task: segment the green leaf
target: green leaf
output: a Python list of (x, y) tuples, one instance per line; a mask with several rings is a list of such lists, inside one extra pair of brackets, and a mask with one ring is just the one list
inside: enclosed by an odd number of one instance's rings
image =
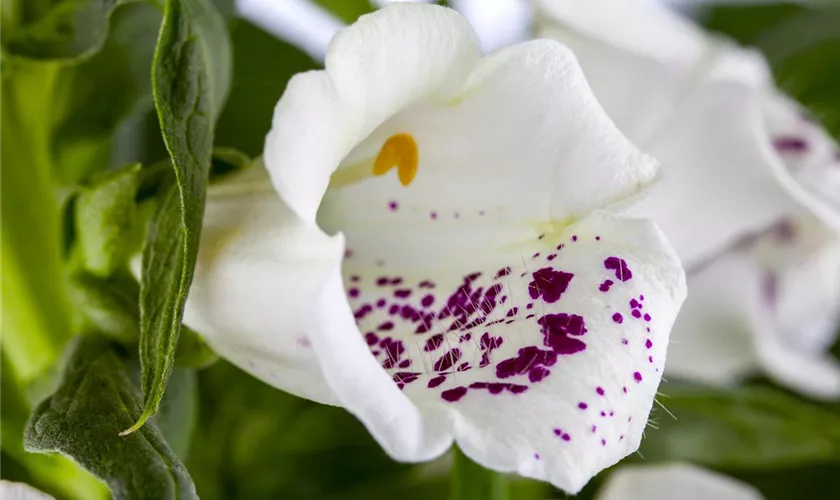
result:
[(163, 196), (163, 201), (149, 228), (143, 258), (143, 275), (141, 285), (141, 320), (140, 357), (142, 370), (143, 414), (126, 433), (135, 431), (157, 411), (173, 366), (184, 307), (193, 274), (200, 236), (212, 150), (214, 123), (223, 105), (230, 81), (230, 49), (224, 20), (207, 0), (167, 0), (153, 67), (153, 82), (155, 102), (165, 143), (171, 156), (177, 180), (177, 190), (172, 189)]
[(131, 276), (115, 276), (108, 278), (101, 278), (85, 273), (73, 275), (70, 281), (71, 294), (76, 306), (76, 323), (75, 330), (81, 332), (96, 332), (125, 345), (136, 345), (139, 339), (139, 286)]
[(452, 471), (451, 491), (450, 496), (451, 500), (504, 500), (509, 498), (507, 480), (502, 474), (486, 469), (466, 457), (457, 446), (452, 448), (454, 461)]
[(198, 397), (195, 371), (175, 368), (169, 382), (167, 392), (162, 400), (159, 411), (153, 420), (163, 435), (166, 441), (179, 459), (183, 460), (187, 458), (197, 419), (197, 403)]
[(135, 221), (136, 204), (134, 200), (140, 184), (139, 173), (142, 165), (137, 164), (106, 172), (88, 186), (82, 187), (75, 204), (76, 210), (76, 234), (81, 255), (85, 268), (93, 274), (103, 277), (109, 276), (119, 269), (124, 269), (136, 247), (131, 237)]
[(186, 326), (182, 326), (181, 332), (178, 345), (176, 352), (176, 366), (184, 368), (188, 368), (201, 369), (206, 368), (218, 361), (219, 357), (206, 343), (198, 334)]
[(118, 432), (133, 423), (139, 416), (138, 392), (132, 383), (124, 362), (109, 343), (93, 338), (75, 341), (59, 387), (55, 394), (36, 408), (26, 428), (25, 445), (28, 451), (38, 453), (57, 452), (70, 457), (107, 483), (115, 499), (184, 499), (197, 498), (193, 483), (184, 467), (167, 444), (154, 422), (128, 437), (119, 437)]
[(94, 172), (131, 163), (150, 163), (167, 157), (162, 146), (155, 151), (148, 151), (147, 143), (162, 143), (155, 118), (152, 133), (145, 130), (143, 121), (153, 110), (150, 70), (162, 15), (161, 9), (148, 1), (142, 2), (124, 3), (114, 9), (110, 22), (110, 32), (100, 50), (83, 61), (61, 66), (55, 86), (51, 113), (52, 133), (50, 150), (59, 182), (64, 185), (74, 185)]
[(23, 23), (10, 25), (11, 31), (4, 26), (2, 41), (7, 52), (15, 56), (29, 59), (50, 60), (71, 60), (86, 57), (99, 50), (107, 37), (109, 19), (115, 7), (130, 0), (60, 0), (51, 2), (46, 9), (40, 9), (35, 18)]
[(645, 462), (678, 460), (694, 462), (714, 467), (742, 468), (777, 467), (831, 460), (837, 460), (840, 455), (840, 417), (805, 401), (771, 388), (749, 386), (728, 390), (682, 385), (671, 382), (660, 389), (664, 394), (660, 401), (666, 410), (656, 411), (651, 420), (652, 424), (639, 451)]
[(349, 24), (353, 23), (362, 15), (372, 12), (374, 8), (368, 0), (315, 0), (315, 2), (338, 17), (345, 22)]

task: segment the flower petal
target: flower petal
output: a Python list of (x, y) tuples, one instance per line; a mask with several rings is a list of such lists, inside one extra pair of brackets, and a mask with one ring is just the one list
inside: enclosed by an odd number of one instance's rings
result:
[[(416, 143), (419, 160), (416, 177), (404, 188), (395, 175), (367, 175), (355, 182), (331, 186), (318, 213), (318, 223), (329, 232), (344, 231), (348, 239), (348, 249), (372, 266), (379, 261), (410, 268), (436, 262), (439, 258), (452, 259), (452, 248), (457, 248), (461, 259), (472, 260), (488, 246), (504, 245), (560, 229), (593, 210), (628, 200), (655, 181), (658, 163), (637, 150), (611, 124), (589, 90), (572, 53), (553, 41), (535, 41), (513, 46), (485, 58), (469, 78), (453, 104), (432, 104), (403, 112), (390, 119), (353, 150), (334, 178), (363, 165), (366, 174), (386, 140), (400, 133), (409, 133)], [(434, 242), (444, 238), (446, 246)]]
[(612, 474), (597, 495), (597, 500), (670, 500), (678, 498), (686, 500), (762, 500), (763, 496), (752, 486), (716, 472), (688, 464), (675, 463), (657, 466), (628, 466), (622, 467)]
[(797, 200), (828, 224), (840, 231), (840, 147), (808, 114), (805, 110), (791, 99), (778, 92), (770, 91), (762, 101), (762, 108), (766, 134), (774, 147), (766, 151), (767, 157), (782, 183)]
[(742, 237), (766, 228), (787, 215), (801, 210), (774, 176), (765, 157), (769, 146), (760, 121), (758, 96), (742, 85), (722, 83), (697, 90), (662, 127), (650, 151), (664, 163), (663, 181), (649, 196), (631, 210), (634, 215), (655, 220), (672, 242), (686, 266), (690, 268), (736, 242)]
[(12, 482), (4, 480), (0, 480), (0, 497), (4, 500), (55, 500), (53, 497), (25, 483), (16, 482)]
[(780, 383), (813, 397), (825, 399), (840, 397), (840, 364), (827, 353), (827, 348), (835, 341), (840, 320), (840, 251), (837, 234), (816, 221), (799, 219), (782, 225), (762, 236), (748, 246), (722, 256), (703, 269), (689, 275), (691, 295), (682, 310), (674, 328), (666, 373), (721, 384), (733, 383), (759, 367)]
[[(386, 265), (376, 280), (349, 277), (352, 310), (341, 302), (345, 296), (336, 274), (321, 301), (322, 310), (331, 312), (313, 316), (312, 339), (328, 381), (343, 405), (358, 416), (387, 451), (398, 460), (426, 460), (443, 452), (455, 438), (464, 452), (483, 466), (547, 480), (569, 492), (577, 492), (594, 474), (637, 449), (660, 378), (669, 331), (686, 290), (679, 262), (659, 231), (649, 222), (595, 214), (560, 232), (502, 252), (486, 252), (471, 268), (459, 259), (431, 274), (392, 275)], [(353, 256), (344, 265), (352, 269)]]
[(326, 59), (326, 70), (300, 74), (291, 79), (275, 110), (273, 126), (266, 140), (265, 160), (275, 186), (290, 208), (305, 222), (312, 222), (333, 171), (354, 146), (396, 111), (413, 103), (433, 99), (446, 99), (458, 88), (477, 62), (480, 54), (475, 36), (468, 23), (453, 10), (436, 6), (409, 4), (394, 4), (360, 18), (356, 23), (340, 31), (331, 42)]
[(196, 270), (184, 317), (185, 324), (199, 332), (217, 353), (263, 381), (291, 393), (321, 402), (334, 403), (335, 398), (321, 375), (318, 361), (310, 346), (306, 324), (319, 294), (331, 272), (339, 267), (343, 253), (342, 237), (329, 237), (315, 227), (304, 224), (285, 206), (274, 191), (264, 169), (255, 165), (247, 171), (235, 174), (209, 190), (204, 225)]

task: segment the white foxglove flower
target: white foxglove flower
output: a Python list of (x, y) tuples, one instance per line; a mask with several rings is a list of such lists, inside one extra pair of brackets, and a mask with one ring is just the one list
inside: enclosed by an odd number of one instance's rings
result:
[[(597, 97), (625, 135), (663, 161), (663, 182), (632, 213), (655, 220), (672, 241), (688, 271), (691, 295), (676, 325), (668, 372), (720, 383), (736, 381), (759, 367), (780, 382), (815, 397), (840, 398), (840, 367), (826, 352), (840, 325), (838, 287), (836, 230), (840, 216), (840, 153), (836, 143), (793, 101), (776, 90), (761, 56), (709, 36), (694, 25), (663, 8), (643, 0), (595, 0), (587, 2), (548, 0), (539, 2), (541, 33), (572, 46)], [(777, 299), (771, 309), (762, 292), (767, 273), (773, 273)], [(784, 227), (795, 227), (796, 239), (782, 240), (770, 228), (789, 220)], [(778, 246), (771, 263), (753, 246), (764, 248)], [(809, 219), (809, 212), (819, 217), (822, 222)]]
[(818, 127), (812, 123), (802, 109), (776, 89), (762, 56), (711, 36), (678, 15), (649, 0), (538, 0), (538, 33), (568, 45), (574, 51), (597, 98), (620, 129), (634, 143), (663, 162), (663, 183), (633, 213), (654, 219), (671, 240), (688, 269), (736, 241), (746, 233), (765, 229), (784, 217), (801, 212), (803, 206), (834, 227), (840, 227), (840, 148)]
[(0, 480), (0, 497), (3, 500), (54, 500), (53, 497), (25, 483), (12, 482), (4, 480)]
[(628, 466), (622, 467), (612, 474), (596, 496), (596, 500), (762, 500), (763, 496), (752, 486), (719, 473), (688, 464), (673, 463), (659, 466)]
[(200, 255), (185, 322), (203, 334), (218, 353), (271, 385), (313, 400), (342, 405), (359, 417), (391, 457), (408, 462), (438, 457), (456, 441), (465, 454), (486, 467), (550, 481), (566, 491), (577, 492), (593, 475), (637, 449), (661, 377), (670, 329), (685, 294), (684, 274), (674, 251), (651, 221), (617, 217), (601, 210), (632, 199), (656, 179), (657, 164), (623, 138), (594, 98), (572, 53), (554, 41), (531, 41), (482, 57), (473, 30), (456, 11), (432, 5), (393, 4), (363, 18), (338, 34), (329, 47), (324, 70), (296, 75), (278, 104), (263, 154), (269, 177), (261, 168), (239, 175), (210, 192)]
[(677, 321), (669, 350), (667, 373), (718, 383), (734, 382), (760, 368), (777, 381), (812, 397), (824, 399), (840, 397), (840, 363), (827, 353), (836, 338), (840, 317), (840, 236), (814, 219), (803, 218), (784, 222), (769, 232), (691, 273), (688, 280), (691, 294)]

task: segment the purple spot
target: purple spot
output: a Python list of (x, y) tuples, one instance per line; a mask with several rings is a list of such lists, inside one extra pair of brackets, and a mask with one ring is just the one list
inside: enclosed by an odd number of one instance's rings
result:
[(641, 312), (637, 309), (633, 309), (631, 313), (634, 318), (639, 318), (642, 316)]
[(534, 377), (542, 379), (547, 374), (544, 373), (544, 367), (551, 366), (555, 364), (557, 360), (557, 354), (552, 351), (539, 350), (536, 346), (527, 346), (519, 350), (516, 357), (507, 359), (500, 362), (496, 365), (496, 374), (498, 378), (502, 379), (511, 377), (522, 374), (529, 373), (529, 378), (531, 377), (530, 372), (535, 371)]
[(485, 367), (491, 363), (490, 356), (493, 350), (502, 345), (503, 341), (502, 337), (494, 337), (489, 334), (489, 332), (484, 332), (479, 341), (479, 345), (482, 355), (480, 362), (479, 367)]
[(554, 260), (556, 258), (556, 254), (551, 254), (547, 256), (547, 260), (550, 261)]
[(591, 428), (591, 432), (594, 433), (596, 432), (597, 428), (596, 424), (595, 426), (594, 424)]
[(805, 152), (808, 148), (808, 142), (802, 138), (798, 137), (787, 136), (785, 137), (778, 137), (773, 140), (773, 145), (776, 150), (782, 152)]
[(401, 361), (398, 366), (400, 368), (406, 368), (410, 366), (411, 366), (412, 363), (410, 359), (406, 359), (402, 361)]
[(607, 292), (611, 289), (609, 288), (615, 283), (611, 280), (608, 279), (599, 285), (599, 290), (602, 292)]
[(643, 318), (646, 322), (650, 322), (651, 321), (651, 317), (650, 314), (646, 314), (648, 313), (644, 314)]
[(634, 297), (630, 302), (629, 304), (631, 308), (635, 309), (637, 308), (641, 308), (642, 306)]
[(401, 341), (392, 339), (388, 337), (382, 340), (379, 345), (385, 350), (386, 358), (382, 365), (384, 369), (391, 369), (399, 361), (401, 356), (405, 351), (404, 345)]
[(437, 349), (442, 345), (444, 338), (443, 334), (437, 334), (428, 338), (424, 346), (424, 352), (431, 352)]
[(402, 283), (403, 281), (403, 279), (399, 277), (395, 277), (390, 280), (390, 284), (393, 285), (397, 285)]
[(430, 212), (430, 218), (433, 220), (437, 219), (437, 213), (433, 211), (434, 212)]
[(601, 442), (602, 446), (606, 446), (606, 441), (605, 439), (601, 439)]
[(377, 330), (384, 331), (389, 331), (393, 329), (394, 327), (394, 323), (390, 321), (386, 321), (381, 324), (377, 327)]
[(425, 296), (424, 296), (422, 300), (421, 301), (421, 305), (424, 307), (429, 307), (433, 304), (434, 300), (434, 297), (430, 294)]
[(389, 312), (388, 310), (389, 315), (394, 315), (400, 312), (400, 306), (397, 304), (392, 304), (389, 308)]
[(518, 312), (518, 307), (514, 307), (508, 311), (506, 315), (506, 317), (514, 317)]
[(646, 339), (645, 345), (647, 349), (648, 349), (652, 348), (653, 344), (651, 340), (650, 339)]
[(540, 252), (537, 252), (533, 254), (532, 259), (538, 258), (541, 254)]
[(393, 375), (394, 382), (399, 383), (406, 384), (410, 383), (414, 381), (419, 377), (420, 373), (412, 372), (398, 372)]
[(390, 201), (388, 205), (390, 210), (394, 211), (397, 209), (398, 205), (396, 201)]
[(435, 286), (435, 284), (433, 282), (426, 280), (422, 281), (421, 281), (418, 286), (421, 288), (434, 288)]
[(625, 338), (621, 340), (623, 345), (626, 345), (630, 342)]
[(626, 387), (626, 386), (621, 389), (623, 389), (623, 393), (625, 393), (625, 395), (628, 391)]
[(373, 311), (373, 307), (369, 304), (365, 304), (362, 306), (354, 312), (354, 317), (358, 320), (360, 320)]
[(371, 346), (376, 344), (379, 340), (378, 336), (376, 335), (372, 332), (369, 332), (365, 334), (365, 338), (367, 345)]
[(581, 402), (577, 404), (579, 409), (584, 410), (588, 408), (588, 406), (585, 402)]
[(615, 323), (621, 324), (623, 321), (623, 316), (619, 313), (617, 312), (612, 315), (612, 318)]
[(540, 456), (537, 452), (536, 454), (535, 452), (534, 457), (536, 460), (540, 460)]
[(376, 281), (376, 285), (380, 286), (384, 286), (388, 284), (390, 280), (386, 277), (378, 277)]
[(467, 387), (459, 386), (442, 392), (441, 397), (445, 400), (449, 402), (455, 402), (461, 399), (467, 392)]
[(649, 363), (653, 363), (653, 357), (651, 356), (648, 357)]
[(553, 303), (559, 300), (562, 295), (566, 290), (571, 280), (574, 276), (573, 274), (555, 270), (549, 267), (545, 267), (533, 273), (533, 280), (528, 286), (529, 295), (532, 299), (536, 299), (540, 297), (547, 303)]
[(406, 298), (410, 296), (411, 294), (411, 290), (409, 289), (399, 289), (394, 291), (394, 295), (398, 298)]
[(604, 261), (605, 268), (609, 270), (613, 270), (617, 279), (623, 282), (629, 281), (632, 277), (632, 273), (625, 260), (617, 257), (611, 256)]
[(440, 385), (446, 380), (446, 376), (444, 375), (439, 375), (429, 380), (427, 384), (428, 389), (429, 388), (434, 388)]
[(377, 299), (376, 306), (378, 308), (383, 308), (386, 304), (386, 300), (384, 299), (379, 299), (378, 301)]
[(595, 240), (598, 241), (600, 241), (601, 237), (599, 236), (595, 236)]
[(495, 277), (496, 279), (500, 278), (504, 276), (508, 276), (511, 272), (511, 268), (510, 267), (506, 267), (499, 270), (498, 271)]
[(350, 288), (348, 291), (348, 295), (352, 298), (358, 298), (360, 294), (360, 293), (359, 289), (354, 287), (355, 288)]
[(445, 371), (449, 369), (459, 360), (461, 356), (461, 352), (459, 348), (454, 348), (447, 352), (433, 364), (433, 369), (438, 372)]
[(605, 411), (601, 411), (600, 414), (601, 417), (606, 417), (606, 413)]
[(567, 355), (576, 353), (585, 349), (586, 344), (580, 340), (569, 336), (581, 336), (587, 332), (583, 318), (577, 315), (562, 313), (548, 314), (538, 319), (537, 323), (542, 326), (541, 332), (543, 336), (544, 345), (551, 348), (556, 353), (562, 355)]
[(601, 396), (604, 396), (605, 392), (603, 388), (599, 386), (596, 389), (597, 394)]
[(572, 241), (575, 242), (576, 242), (578, 238), (577, 235), (573, 235), (572, 237)]
[(528, 303), (526, 307), (528, 309), (532, 309), (534, 305), (533, 303)]
[(515, 384), (507, 383), (476, 382), (475, 382), (468, 386), (472, 389), (484, 389), (488, 390), (490, 394), (496, 395), (506, 390), (514, 394), (519, 394), (524, 392), (527, 390), (527, 386)]
[(360, 278), (358, 275), (354, 275), (350, 277), (350, 281), (356, 283), (354, 282), (359, 282)]
[(638, 372), (634, 372), (633, 376), (637, 383), (642, 381), (642, 377), (641, 373), (637, 371)]

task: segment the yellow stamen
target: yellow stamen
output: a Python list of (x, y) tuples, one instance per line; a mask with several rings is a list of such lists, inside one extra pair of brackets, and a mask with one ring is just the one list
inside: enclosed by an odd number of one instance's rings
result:
[(398, 170), (398, 178), (403, 186), (407, 186), (412, 182), (418, 171), (419, 163), (418, 147), (413, 137), (407, 133), (398, 133), (388, 138), (382, 147), (373, 165), (373, 174), (379, 176), (384, 175), (396, 166)]

